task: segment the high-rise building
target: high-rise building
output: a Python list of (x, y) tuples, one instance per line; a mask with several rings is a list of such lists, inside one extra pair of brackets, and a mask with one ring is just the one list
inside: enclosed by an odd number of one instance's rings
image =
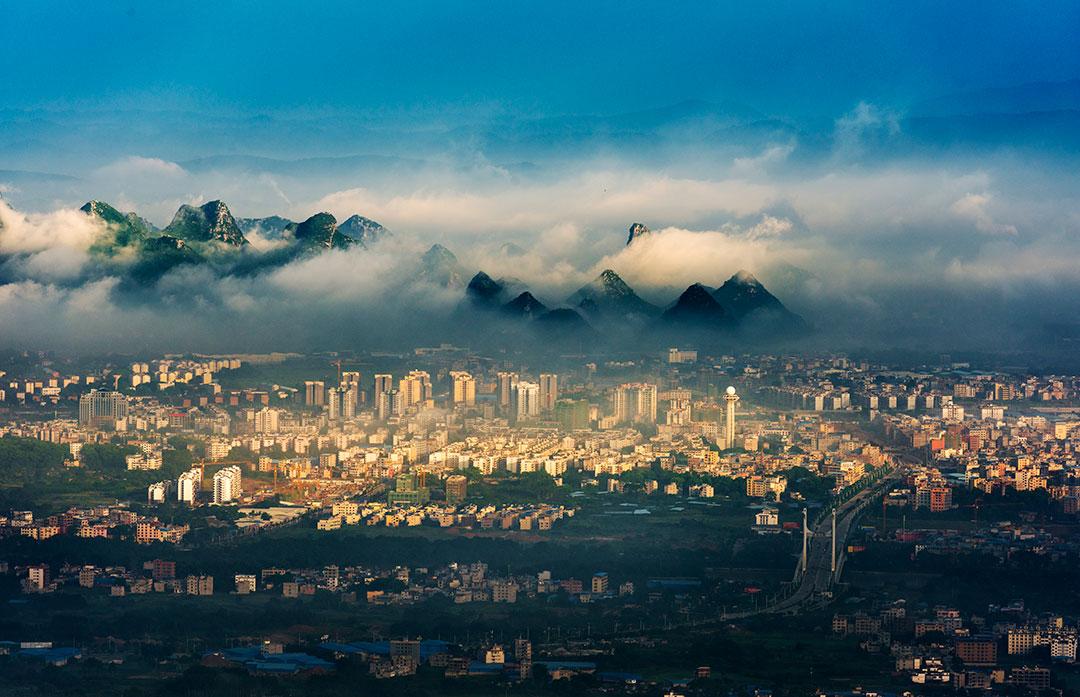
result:
[[(352, 393), (355, 403), (359, 404), (361, 400), (361, 373), (356, 371), (344, 371), (341, 376), (341, 387)], [(352, 418), (347, 416), (346, 418)]]
[(450, 373), (453, 382), (452, 389), (452, 400), (455, 405), (474, 406), (476, 402), (476, 381), (470, 373), (461, 371), (454, 371)]
[(568, 430), (577, 430), (589, 428), (589, 406), (587, 400), (564, 400), (557, 401), (554, 412), (555, 418), (563, 429)]
[(657, 386), (654, 384), (640, 384), (637, 390), (636, 421), (644, 423), (655, 423), (657, 415)]
[(226, 504), (240, 497), (242, 487), (242, 476), (240, 468), (235, 465), (223, 468), (213, 475), (213, 503), (218, 504)]
[(432, 387), (429, 374), (425, 371), (415, 370), (399, 381), (398, 389), (402, 397), (402, 407), (407, 410), (411, 407), (422, 404), (432, 398)]
[(543, 373), (539, 375), (540, 395), (540, 405), (541, 411), (549, 412), (554, 410), (558, 395), (558, 378), (556, 374), (547, 373)]
[(403, 414), (403, 404), (401, 394), (398, 390), (392, 389), (377, 395), (376, 408), (379, 420), (385, 420), (393, 416), (399, 416)]
[(395, 481), (395, 489), (388, 493), (388, 504), (417, 504), (426, 503), (429, 499), (430, 491), (419, 482), (415, 474), (411, 472), (397, 474)]
[(670, 407), (666, 413), (665, 420), (666, 424), (672, 426), (682, 426), (689, 425), (692, 420), (692, 408), (690, 399), (679, 396), (671, 398)]
[(355, 418), (356, 414), (357, 400), (357, 394), (359, 393), (350, 386), (343, 383), (341, 386), (328, 390), (327, 413), (328, 418), (332, 421)]
[(157, 504), (164, 503), (167, 497), (168, 491), (170, 488), (170, 482), (166, 481), (161, 481), (149, 485), (148, 490), (148, 503), (153, 504)]
[(519, 638), (515, 640), (514, 649), (514, 653), (518, 663), (518, 674), (519, 679), (524, 680), (528, 679), (532, 674), (533, 658), (532, 645), (530, 640), (526, 638)]
[(724, 398), (725, 406), (724, 449), (730, 449), (735, 447), (736, 441), (735, 423), (736, 409), (736, 405), (739, 400), (736, 390), (733, 386), (729, 386), (726, 390)]
[(377, 399), (379, 395), (383, 394), (394, 388), (393, 377), (391, 374), (375, 374), (373, 382), (373, 399)]
[(497, 372), (498, 386), (498, 404), (503, 413), (508, 413), (515, 397), (515, 391), (519, 378), (518, 374), (513, 372)]
[(628, 422), (633, 419), (636, 406), (636, 401), (634, 391), (630, 385), (622, 385), (614, 390), (612, 403), (613, 413), (616, 421), (620, 423)]
[(264, 407), (254, 414), (254, 429), (256, 433), (276, 433), (279, 429), (279, 410), (268, 407)]
[(92, 428), (117, 428), (117, 422), (126, 419), (128, 414), (128, 403), (126, 397), (118, 392), (92, 390), (80, 397), (79, 406), (79, 424)]
[(616, 389), (613, 396), (613, 414), (619, 423), (633, 422), (638, 423), (655, 423), (657, 415), (657, 388), (655, 384), (647, 383), (625, 383)]
[(356, 417), (357, 407), (359, 400), (359, 391), (350, 387), (344, 387), (342, 392), (341, 417), (346, 420), (354, 419)]
[(326, 406), (326, 410), (327, 416), (330, 421), (335, 421), (340, 419), (342, 415), (342, 390), (339, 388), (334, 388), (328, 391), (328, 398)]
[(320, 407), (324, 405), (326, 400), (325, 382), (321, 381), (310, 381), (305, 381), (305, 406)]
[(538, 416), (540, 412), (540, 386), (536, 383), (522, 381), (517, 383), (516, 391), (517, 399), (517, 403), (516, 416), (518, 420), (526, 420), (534, 418)]
[(464, 475), (458, 474), (448, 476), (445, 482), (445, 489), (446, 501), (449, 503), (458, 503), (466, 499), (467, 493), (467, 479)]
[(202, 471), (198, 468), (193, 468), (179, 475), (177, 483), (177, 501), (192, 504), (196, 502), (198, 494), (201, 488)]

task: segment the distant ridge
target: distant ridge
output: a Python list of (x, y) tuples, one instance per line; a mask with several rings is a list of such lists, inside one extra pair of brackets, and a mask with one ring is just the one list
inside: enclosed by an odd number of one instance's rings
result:
[[(774, 333), (778, 331), (792, 332), (806, 330), (806, 324), (802, 317), (791, 311), (776, 297), (771, 293), (751, 274), (744, 270), (740, 270), (713, 292), (713, 296), (724, 308), (732, 318), (748, 329), (771, 329)], [(772, 325), (767, 327), (753, 325)]]
[(701, 283), (695, 283), (688, 287), (679, 297), (675, 303), (662, 314), (661, 318), (664, 322), (693, 328), (716, 329), (729, 327), (734, 323), (723, 307)]
[(592, 282), (580, 288), (566, 299), (566, 303), (581, 310), (591, 316), (613, 318), (645, 318), (657, 316), (661, 310), (639, 297), (633, 289), (613, 270), (605, 269)]
[(240, 229), (235, 219), (223, 201), (215, 200), (198, 207), (185, 204), (181, 206), (170, 223), (163, 232), (167, 235), (188, 241), (209, 242), (214, 241), (237, 247), (247, 245), (248, 241)]
[(421, 256), (419, 268), (417, 274), (419, 280), (443, 287), (450, 288), (459, 288), (465, 286), (465, 271), (455, 255), (448, 249), (440, 244), (434, 244)]

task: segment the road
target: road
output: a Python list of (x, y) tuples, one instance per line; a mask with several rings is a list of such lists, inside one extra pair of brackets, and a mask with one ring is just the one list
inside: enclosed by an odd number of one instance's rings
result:
[[(793, 612), (820, 599), (823, 592), (829, 590), (833, 582), (831, 551), (831, 515), (825, 515), (813, 528), (809, 547), (807, 570), (798, 577), (797, 586), (791, 594), (775, 603), (756, 610), (725, 614), (721, 620), (730, 620), (765, 614), (780, 614)], [(872, 485), (862, 490), (837, 507), (837, 529), (838, 575), (842, 571), (843, 557), (849, 533), (859, 514), (872, 500), (897, 480), (904, 468), (903, 464), (893, 465), (887, 474)]]

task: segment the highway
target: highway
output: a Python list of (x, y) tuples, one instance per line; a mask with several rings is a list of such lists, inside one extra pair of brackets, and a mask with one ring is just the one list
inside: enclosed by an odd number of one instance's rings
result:
[[(790, 594), (753, 610), (725, 613), (705, 619), (697, 619), (691, 622), (664, 623), (667, 630), (683, 627), (702, 627), (756, 616), (795, 613), (805, 608), (828, 604), (829, 600), (824, 594), (838, 580), (843, 569), (848, 537), (859, 516), (868, 505), (902, 477), (910, 464), (918, 461), (908, 453), (893, 451), (894, 461), (887, 473), (878, 480), (855, 494), (837, 508), (837, 572), (834, 577), (831, 567), (831, 533), (832, 515), (826, 515), (812, 528), (808, 551), (808, 567), (805, 574), (798, 573), (794, 581), (796, 585)], [(629, 628), (622, 633), (635, 634), (643, 630)]]
[[(726, 614), (721, 619), (726, 621), (765, 614), (780, 614), (794, 612), (821, 599), (823, 592), (829, 590), (834, 581), (831, 566), (831, 515), (825, 515), (811, 531), (806, 573), (798, 575), (796, 588), (791, 594), (775, 603), (755, 610)], [(872, 500), (897, 480), (904, 469), (904, 464), (893, 465), (887, 474), (872, 485), (862, 490), (837, 507), (837, 578), (841, 572), (849, 533), (860, 513)]]

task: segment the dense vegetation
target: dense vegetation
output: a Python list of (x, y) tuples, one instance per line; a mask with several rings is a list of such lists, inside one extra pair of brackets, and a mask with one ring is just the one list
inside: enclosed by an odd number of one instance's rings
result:
[(55, 514), (72, 505), (87, 505), (118, 500), (144, 500), (146, 487), (152, 482), (174, 477), (192, 464), (192, 454), (180, 441), (175, 448), (164, 451), (162, 471), (130, 471), (126, 469), (125, 456), (136, 451), (133, 447), (108, 444), (86, 444), (82, 450), (82, 466), (75, 467), (65, 466), (64, 461), (70, 458), (69, 447), (26, 438), (0, 437), (0, 509), (28, 509), (40, 514)]

